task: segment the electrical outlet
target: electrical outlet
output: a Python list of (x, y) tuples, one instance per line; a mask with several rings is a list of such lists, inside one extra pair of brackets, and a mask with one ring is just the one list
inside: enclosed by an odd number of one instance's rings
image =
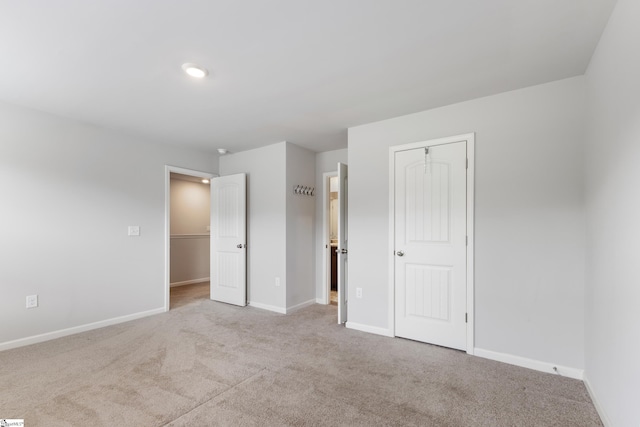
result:
[(128, 236), (140, 236), (140, 226), (128, 226)]
[(26, 297), (26, 308), (34, 308), (38, 307), (38, 295), (30, 295)]
[(278, 287), (280, 286), (280, 279), (279, 277), (275, 277), (275, 286)]
[(358, 298), (362, 298), (362, 288), (356, 288), (356, 297)]

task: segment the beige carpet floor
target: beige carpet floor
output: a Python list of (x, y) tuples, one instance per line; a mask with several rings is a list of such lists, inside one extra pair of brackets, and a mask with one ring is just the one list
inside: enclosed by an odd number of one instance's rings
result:
[(460, 352), (406, 340), (388, 338), (355, 331), (336, 325), (336, 307), (316, 305), (286, 316), (249, 307), (241, 308), (210, 301), (204, 296), (184, 299), (168, 313), (0, 353), (0, 418), (25, 418), (25, 426), (393, 426), (602, 426), (582, 382), (466, 355)]

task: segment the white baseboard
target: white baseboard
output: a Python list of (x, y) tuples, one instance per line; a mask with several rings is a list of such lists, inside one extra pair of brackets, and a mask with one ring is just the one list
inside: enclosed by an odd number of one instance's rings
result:
[(328, 305), (326, 298), (316, 298), (315, 302), (318, 304), (327, 305)]
[(253, 307), (270, 311), (282, 314), (286, 314), (286, 308), (274, 306), (269, 305), (250, 301), (247, 304)]
[[(505, 363), (527, 368), (543, 372), (555, 374), (575, 379), (582, 380), (585, 372), (581, 369), (573, 368), (536, 360), (513, 355), (505, 353), (501, 353), (482, 349), (476, 347), (474, 350), (474, 355), (480, 357)], [(553, 369), (557, 367), (557, 372)]]
[(613, 425), (611, 422), (604, 409), (600, 404), (598, 399), (589, 381), (586, 372), (583, 376), (583, 381), (588, 392), (602, 422), (605, 427), (612, 427)]
[(313, 299), (290, 307), (287, 307), (286, 312), (286, 314), (289, 314), (299, 310), (305, 307), (316, 304), (316, 301), (317, 300)]
[(345, 326), (347, 328), (356, 330), (369, 333), (380, 335), (388, 337), (394, 337), (393, 333), (389, 329), (376, 327), (371, 326), (347, 321)]
[(71, 335), (92, 330), (125, 322), (165, 312), (164, 307), (151, 310), (132, 314), (109, 319), (73, 327), (32, 336), (2, 343), (0, 343), (0, 351), (21, 347)]
[(175, 282), (170, 283), (170, 287), (174, 287), (187, 285), (205, 282), (210, 281), (210, 277), (205, 277), (207, 278), (202, 278), (189, 280), (185, 281)]

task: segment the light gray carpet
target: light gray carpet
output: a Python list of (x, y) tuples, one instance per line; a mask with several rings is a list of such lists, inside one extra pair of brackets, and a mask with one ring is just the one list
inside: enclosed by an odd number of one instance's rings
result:
[(190, 299), (169, 313), (0, 353), (0, 418), (24, 418), (26, 426), (349, 426), (602, 426), (582, 382), (490, 361), (435, 346), (352, 331), (336, 325), (336, 307), (316, 305), (286, 316), (249, 307), (239, 308), (202, 299)]

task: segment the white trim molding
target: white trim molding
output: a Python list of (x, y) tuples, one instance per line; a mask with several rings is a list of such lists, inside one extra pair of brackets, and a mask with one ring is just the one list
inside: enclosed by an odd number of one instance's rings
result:
[(286, 308), (269, 305), (251, 301), (248, 301), (248, 305), (253, 307), (256, 308), (274, 312), (282, 314), (286, 314), (287, 312)]
[(205, 238), (209, 239), (210, 238), (210, 234), (173, 234), (169, 237), (172, 239), (194, 239)]
[(158, 314), (165, 312), (164, 308), (157, 308), (155, 309), (146, 311), (113, 318), (77, 326), (28, 337), (6, 342), (0, 344), (0, 351), (7, 350), (20, 347), (43, 342), (79, 333), (101, 328), (142, 318)]
[(286, 314), (289, 314), (309, 306), (317, 304), (315, 299), (311, 299), (311, 300), (306, 301), (296, 305), (289, 307), (286, 308)]
[(610, 420), (610, 419), (604, 409), (600, 404), (596, 394), (590, 382), (586, 373), (584, 373), (583, 377), (583, 381), (590, 397), (602, 422), (605, 427), (612, 427), (613, 425)]
[[(475, 174), (474, 170), (475, 160), (475, 133), (469, 133), (460, 135), (405, 144), (389, 147), (389, 254), (394, 254), (395, 248), (395, 212), (394, 208), (395, 198), (395, 152), (466, 141), (467, 160), (468, 160), (466, 177), (467, 193), (466, 207), (467, 227), (467, 245), (466, 250), (467, 260), (466, 271), (467, 275), (466, 288), (467, 299), (466, 304), (467, 321), (466, 334), (466, 350), (467, 354), (473, 355), (475, 350), (475, 321), (474, 308), (475, 304), (474, 275), (474, 232)], [(388, 323), (391, 336), (395, 336), (395, 259), (394, 255), (389, 255), (388, 300)]]
[(579, 380), (583, 380), (584, 372), (582, 369), (573, 368), (536, 360), (514, 355), (477, 348), (475, 348), (474, 355), (479, 357), (526, 368), (548, 373), (555, 374)]
[(388, 337), (394, 337), (393, 333), (390, 329), (371, 326), (363, 324), (351, 322), (350, 320), (345, 323), (346, 328), (360, 331)]
[(293, 306), (284, 308), (260, 303), (251, 301), (248, 301), (248, 305), (253, 307), (282, 314), (290, 314), (308, 306), (316, 304), (317, 300), (315, 298)]
[(182, 286), (199, 283), (210, 281), (210, 277), (204, 277), (206, 278), (202, 278), (187, 280), (186, 281), (174, 282), (170, 283), (170, 287), (177, 287)]

